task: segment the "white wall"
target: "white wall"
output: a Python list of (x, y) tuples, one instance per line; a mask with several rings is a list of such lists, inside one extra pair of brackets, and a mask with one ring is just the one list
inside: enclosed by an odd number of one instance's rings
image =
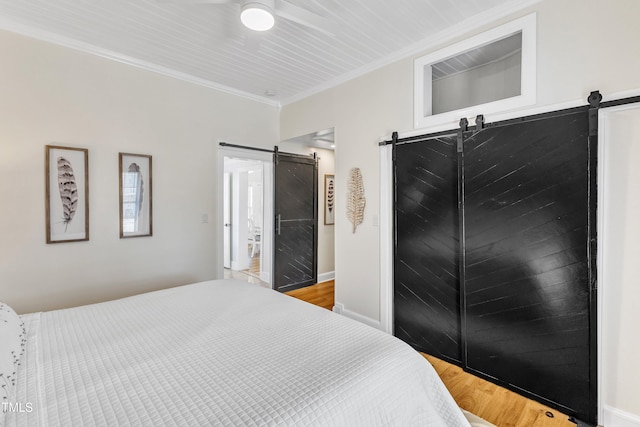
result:
[(631, 110), (601, 113), (604, 117), (604, 157), (599, 160), (603, 162), (604, 176), (604, 186), (600, 189), (605, 201), (599, 212), (604, 215), (604, 225), (600, 238), (600, 248), (605, 267), (602, 271), (599, 292), (604, 308), (601, 318), (605, 330), (602, 337), (603, 356), (606, 363), (601, 374), (603, 379), (602, 389), (606, 426), (622, 425), (615, 410), (638, 415), (634, 425), (640, 425), (640, 342), (637, 330), (640, 319), (637, 307), (640, 300), (640, 290), (637, 267), (640, 254), (638, 243), (640, 236), (640, 172), (636, 162), (640, 157), (640, 104)]
[[(221, 276), (216, 267), (216, 240), (220, 239), (215, 202), (218, 139), (254, 144), (255, 140), (272, 147), (279, 140), (278, 111), (275, 107), (166, 77), (105, 59), (5, 32), (0, 32), (0, 55), (3, 59), (0, 69), (0, 180), (4, 183), (0, 191), (0, 298), (20, 312), (52, 309), (99, 301)], [(90, 242), (45, 244), (44, 146), (52, 144), (89, 148), (90, 198)], [(153, 155), (153, 205), (154, 237), (120, 240), (118, 230), (118, 155), (120, 151)], [(209, 214), (209, 223), (202, 223), (202, 214)]]

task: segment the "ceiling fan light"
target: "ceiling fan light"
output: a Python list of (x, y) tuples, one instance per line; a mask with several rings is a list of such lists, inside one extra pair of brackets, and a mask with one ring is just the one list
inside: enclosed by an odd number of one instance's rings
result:
[(240, 17), (242, 23), (248, 28), (255, 31), (266, 31), (274, 27), (275, 19), (271, 9), (267, 6), (263, 4), (255, 2), (250, 2), (243, 5)]

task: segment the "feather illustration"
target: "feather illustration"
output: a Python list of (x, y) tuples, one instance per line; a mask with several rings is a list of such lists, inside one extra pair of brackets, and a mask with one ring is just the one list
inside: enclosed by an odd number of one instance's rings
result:
[(357, 226), (363, 222), (366, 200), (364, 194), (364, 189), (361, 171), (359, 168), (351, 168), (349, 175), (349, 179), (347, 189), (348, 190), (347, 197), (347, 217), (353, 225), (352, 232), (355, 233)]
[(65, 225), (65, 233), (69, 223), (73, 220), (78, 204), (78, 194), (75, 176), (71, 163), (65, 157), (58, 157), (57, 161), (58, 173), (58, 186), (63, 209), (63, 221)]
[(327, 194), (327, 208), (329, 212), (332, 212), (334, 207), (334, 182), (332, 178), (328, 183)]
[(128, 173), (135, 174), (136, 179), (135, 180), (137, 192), (136, 207), (136, 211), (138, 218), (141, 214), (143, 201), (144, 183), (142, 174), (140, 168), (138, 164), (134, 162), (129, 165), (128, 169)]

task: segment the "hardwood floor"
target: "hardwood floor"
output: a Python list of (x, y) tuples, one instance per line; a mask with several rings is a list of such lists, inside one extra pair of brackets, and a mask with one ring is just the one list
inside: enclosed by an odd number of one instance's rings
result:
[[(483, 418), (499, 427), (575, 427), (575, 424), (569, 421), (567, 416), (553, 409), (465, 372), (460, 368), (429, 355), (421, 353), (434, 367), (445, 385), (460, 407)], [(286, 294), (319, 306), (331, 310), (334, 304), (334, 280), (287, 292)]]
[(331, 310), (334, 305), (334, 287), (335, 283), (333, 279), (329, 281), (320, 283), (315, 285), (286, 292), (286, 294), (318, 306)]
[[(535, 401), (531, 400), (463, 371), (461, 368), (443, 361), (432, 356), (421, 353), (435, 368), (445, 385), (460, 407), (481, 417), (499, 427), (575, 427), (576, 425), (568, 420), (568, 416)], [(546, 414), (552, 414), (551, 418)]]
[[(249, 268), (245, 270), (242, 270), (242, 273), (255, 278), (260, 279), (260, 270), (261, 272), (260, 263), (260, 253), (255, 254), (255, 256), (251, 257), (250, 257), (250, 261)], [(251, 251), (250, 250), (248, 251), (249, 255), (250, 255)]]

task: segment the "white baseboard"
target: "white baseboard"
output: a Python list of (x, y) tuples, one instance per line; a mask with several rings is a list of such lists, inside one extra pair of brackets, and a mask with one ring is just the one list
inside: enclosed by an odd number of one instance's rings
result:
[(599, 423), (605, 427), (640, 427), (640, 416), (633, 414), (605, 405), (604, 408), (604, 419)]
[(320, 283), (335, 279), (335, 271), (329, 271), (331, 272), (322, 273), (317, 275), (317, 282)]
[(382, 326), (380, 321), (367, 317), (344, 308), (344, 305), (340, 303), (336, 303), (334, 306), (332, 311), (336, 313), (344, 315), (344, 316), (360, 322), (372, 327), (382, 330)]
[(261, 271), (259, 275), (261, 280), (267, 283), (271, 283), (271, 281), (270, 272), (266, 271)]

